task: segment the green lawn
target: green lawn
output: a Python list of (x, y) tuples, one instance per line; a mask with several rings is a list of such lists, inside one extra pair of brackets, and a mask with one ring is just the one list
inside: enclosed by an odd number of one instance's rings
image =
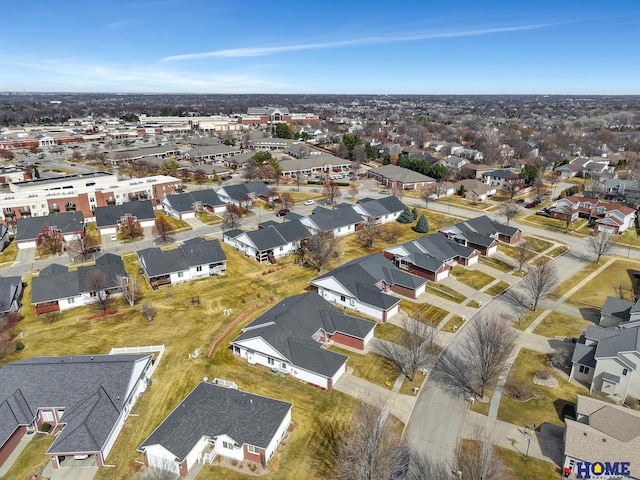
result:
[(225, 221), (222, 218), (212, 213), (203, 211), (204, 212), (196, 212), (196, 218), (202, 222), (208, 225), (216, 225), (221, 224)]
[(496, 283), (484, 291), (483, 293), (486, 293), (492, 296), (495, 296), (501, 293), (509, 288), (510, 286), (509, 284), (501, 280)]
[(495, 278), (479, 270), (474, 270), (458, 266), (452, 267), (451, 273), (457, 280), (474, 289), (479, 290), (488, 285), (495, 280)]
[(535, 424), (539, 426), (545, 423), (564, 425), (561, 417), (564, 404), (573, 403), (577, 401), (577, 394), (588, 395), (588, 389), (578, 384), (570, 383), (555, 373), (554, 377), (558, 380), (558, 386), (552, 388), (533, 384), (532, 379), (536, 371), (549, 368), (549, 356), (526, 349), (521, 349), (510, 372), (506, 385), (523, 382), (531, 386), (533, 392), (541, 394), (542, 398), (534, 398), (526, 402), (516, 401), (509, 392), (505, 391), (501, 399), (498, 415), (498, 419), (517, 425)]
[(551, 338), (560, 337), (578, 337), (582, 331), (586, 330), (588, 326), (593, 325), (593, 322), (580, 318), (556, 312), (552, 312), (544, 318), (538, 326), (534, 329), (533, 333)]
[(156, 211), (156, 217), (161, 218), (159, 217), (164, 217), (171, 225), (173, 232), (180, 231), (191, 230), (192, 228), (188, 223), (182, 220), (176, 218), (169, 215), (165, 215), (162, 211)]

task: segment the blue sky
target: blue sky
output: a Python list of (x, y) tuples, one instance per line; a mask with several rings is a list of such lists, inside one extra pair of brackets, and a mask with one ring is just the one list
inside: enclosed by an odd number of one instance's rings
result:
[(3, 28), (0, 32), (0, 91), (235, 93), (405, 94), (640, 94), (640, 3), (636, 0), (603, 2), (566, 0), (437, 2), (432, 0), (388, 2), (348, 1), (291, 2), (195, 0), (36, 0), (25, 3), (8, 0), (3, 7)]

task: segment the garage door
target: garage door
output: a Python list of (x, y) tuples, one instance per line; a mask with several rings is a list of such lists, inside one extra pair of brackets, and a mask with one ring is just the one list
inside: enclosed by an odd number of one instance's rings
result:
[(497, 244), (496, 246), (490, 247), (487, 251), (487, 256), (494, 255), (492, 254), (496, 253), (498, 246), (497, 248)]

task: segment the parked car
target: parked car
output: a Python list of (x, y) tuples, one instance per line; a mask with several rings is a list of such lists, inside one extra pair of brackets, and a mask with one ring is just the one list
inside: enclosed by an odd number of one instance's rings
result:
[(516, 203), (521, 204), (525, 202), (525, 200), (523, 199), (518, 199), (517, 198)]
[(280, 209), (276, 214), (276, 216), (280, 217), (285, 215), (291, 211), (287, 209)]
[(307, 206), (313, 205), (316, 202), (313, 200), (308, 200), (304, 202), (304, 205)]
[(117, 241), (118, 239), (117, 234), (112, 234), (114, 235), (110, 235), (112, 236), (110, 237), (112, 241)]
[(550, 213), (543, 209), (535, 212), (536, 215), (547, 217), (550, 217)]
[(530, 209), (535, 207), (536, 206), (532, 203), (527, 203), (529, 204), (525, 205), (525, 208)]
[(378, 192), (381, 194), (386, 195), (390, 194), (389, 193), (389, 191), (387, 190), (382, 190)]

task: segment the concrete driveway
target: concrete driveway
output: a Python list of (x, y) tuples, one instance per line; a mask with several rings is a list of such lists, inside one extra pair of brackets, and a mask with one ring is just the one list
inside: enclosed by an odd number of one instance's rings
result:
[(17, 250), (17, 256), (14, 264), (25, 264), (32, 263), (34, 260), (36, 249), (34, 248), (23, 248)]
[(73, 466), (62, 467), (57, 469), (53, 468), (50, 461), (42, 472), (42, 477), (52, 480), (92, 480), (98, 471), (98, 467), (95, 465), (95, 461), (91, 462), (91, 459), (86, 460), (94, 464), (84, 466), (80, 463), (83, 461), (77, 461), (70, 457), (69, 463), (73, 463)]

